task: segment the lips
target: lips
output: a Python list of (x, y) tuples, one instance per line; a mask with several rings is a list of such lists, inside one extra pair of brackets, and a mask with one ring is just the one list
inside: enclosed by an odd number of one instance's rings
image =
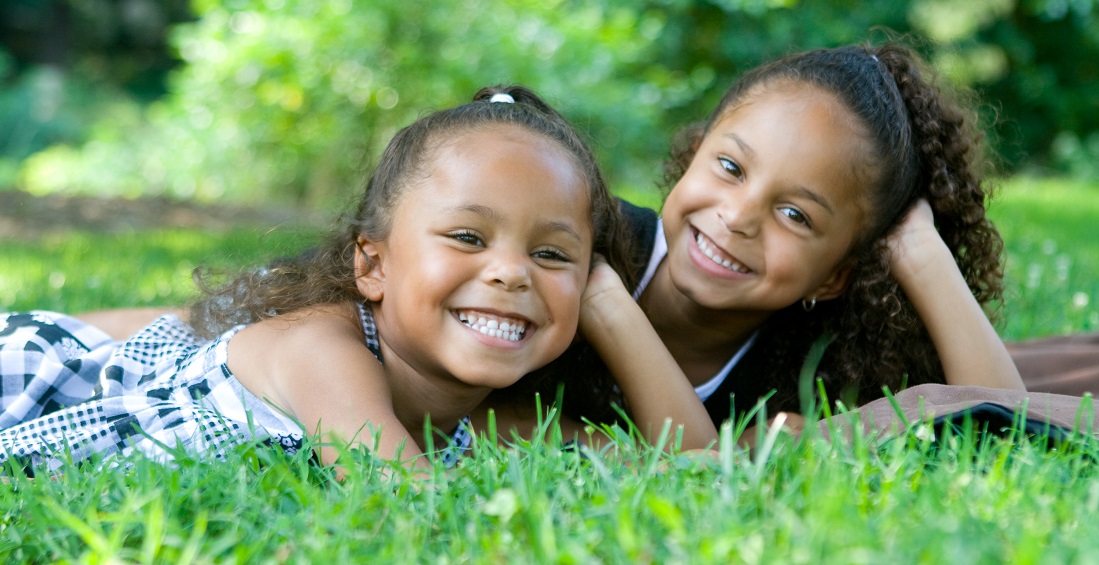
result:
[(521, 341), (526, 333), (528, 324), (526, 320), (498, 315), (476, 310), (457, 310), (455, 313), (460, 321), (471, 329), (488, 336), (514, 342)]
[(748, 274), (753, 271), (748, 268), (734, 258), (726, 253), (700, 231), (696, 231), (695, 236), (696, 243), (703, 255), (715, 264), (722, 267), (727, 270), (742, 274)]

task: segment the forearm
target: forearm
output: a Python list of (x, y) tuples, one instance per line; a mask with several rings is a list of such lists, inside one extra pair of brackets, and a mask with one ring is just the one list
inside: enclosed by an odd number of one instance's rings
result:
[(926, 243), (919, 251), (925, 259), (919, 267), (898, 277), (902, 287), (925, 325), (940, 357), (948, 384), (1023, 389), (1024, 385), (1007, 349), (969, 288), (947, 247), (941, 240)]
[(674, 427), (681, 426), (683, 430), (682, 449), (694, 449), (710, 447), (717, 438), (716, 429), (690, 383), (655, 331), (642, 310), (627, 293), (607, 293), (589, 302), (586, 311), (581, 317), (582, 330), (613, 374), (630, 408), (635, 423), (650, 442), (655, 440), (669, 419)]
[(175, 314), (186, 322), (189, 313), (185, 309), (174, 307), (139, 307), (135, 308), (126, 308), (102, 310), (82, 313), (73, 316), (102, 330), (116, 340), (125, 340), (161, 316), (167, 314)]

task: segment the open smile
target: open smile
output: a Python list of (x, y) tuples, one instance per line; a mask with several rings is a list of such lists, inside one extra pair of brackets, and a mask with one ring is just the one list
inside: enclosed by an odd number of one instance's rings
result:
[(471, 329), (487, 336), (502, 339), (507, 341), (516, 342), (523, 340), (526, 335), (529, 322), (518, 318), (497, 315), (482, 311), (464, 309), (455, 311), (458, 320)]
[(748, 274), (753, 271), (748, 268), (731, 256), (727, 254), (701, 232), (696, 230), (695, 233), (695, 241), (699, 249), (705, 257), (715, 264), (722, 267), (727, 270), (742, 274)]

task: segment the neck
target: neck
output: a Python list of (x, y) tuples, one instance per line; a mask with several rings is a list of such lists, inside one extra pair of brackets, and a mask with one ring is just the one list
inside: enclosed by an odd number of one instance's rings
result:
[(426, 420), (430, 419), (430, 425), (448, 435), (463, 417), (468, 416), (488, 395), (492, 389), (467, 385), (449, 376), (432, 376), (420, 374), (399, 359), (381, 340), (386, 379), (390, 389), (394, 413), (423, 450), (424, 438), (422, 432)]
[(689, 379), (696, 386), (712, 378), (725, 364), (736, 350), (743, 345), (771, 314), (767, 312), (716, 310), (704, 307), (679, 291), (671, 281), (665, 264), (660, 264), (650, 284), (641, 295), (639, 302), (647, 314), (656, 332)]

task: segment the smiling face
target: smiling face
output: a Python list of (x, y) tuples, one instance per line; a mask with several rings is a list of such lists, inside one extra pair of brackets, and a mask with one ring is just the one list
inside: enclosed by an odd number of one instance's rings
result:
[(846, 282), (847, 257), (859, 235), (863, 216), (860, 189), (868, 184), (870, 170), (861, 164), (869, 148), (852, 116), (828, 93), (805, 84), (763, 85), (748, 93), (745, 100), (720, 119), (706, 135), (686, 172), (667, 197), (662, 213), (669, 253), (661, 268), (679, 293), (703, 309), (754, 311), (766, 315), (806, 298), (825, 300), (840, 295)]
[(577, 329), (580, 299), (587, 278), (593, 242), (589, 216), (589, 190), (569, 154), (553, 142), (515, 126), (498, 125), (476, 130), (447, 141), (432, 158), (428, 175), (406, 188), (394, 213), (392, 229), (383, 242), (359, 241), (371, 264), (358, 259), (360, 292), (372, 301), (387, 370), (408, 370), (438, 382), (459, 382), (478, 387), (503, 388), (561, 354), (571, 342)]

